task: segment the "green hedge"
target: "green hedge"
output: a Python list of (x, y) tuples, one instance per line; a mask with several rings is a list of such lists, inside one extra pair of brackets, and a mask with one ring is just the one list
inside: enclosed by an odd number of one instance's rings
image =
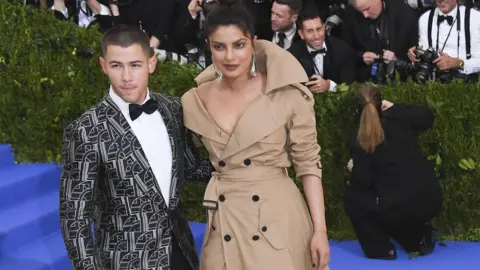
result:
[[(0, 55), (0, 79), (1, 84), (0, 105), (0, 142), (13, 145), (18, 162), (60, 162), (61, 141), (63, 127), (100, 100), (106, 93), (108, 82), (98, 63), (100, 34), (94, 30), (86, 30), (78, 27), (72, 23), (56, 20), (51, 13), (43, 9), (29, 8), (4, 0), (0, 0)], [(446, 196), (444, 210), (436, 223), (445, 239), (480, 240), (480, 193), (479, 164), (473, 170), (459, 164), (461, 160), (471, 158), (478, 163), (480, 152), (480, 85), (463, 85), (460, 81), (449, 85), (436, 84), (420, 85), (410, 83), (382, 86), (384, 97), (395, 102), (427, 105), (434, 109), (436, 119), (434, 128), (423, 136), (421, 140), (424, 151), (437, 165)], [(316, 108), (318, 123), (318, 138), (321, 145), (324, 171), (324, 187), (327, 212), (327, 221), (331, 236), (336, 239), (353, 237), (353, 233), (344, 212), (341, 198), (345, 183), (349, 176), (346, 166), (349, 157), (346, 147), (347, 137), (353, 132), (355, 111), (352, 89), (341, 92), (316, 96)], [(193, 67), (180, 66), (174, 63), (161, 63), (151, 78), (150, 89), (180, 95), (193, 86), (193, 79), (197, 72)], [(204, 221), (204, 211), (200, 205), (204, 188), (193, 184), (189, 184), (183, 199), (189, 211), (189, 220)]]

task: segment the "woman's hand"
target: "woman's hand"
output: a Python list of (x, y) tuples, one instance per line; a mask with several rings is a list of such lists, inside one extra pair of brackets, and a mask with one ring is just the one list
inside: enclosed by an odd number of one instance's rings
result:
[(384, 111), (388, 109), (395, 104), (393, 104), (393, 103), (387, 100), (382, 100), (382, 104), (381, 108), (383, 112)]
[(326, 232), (318, 231), (313, 234), (311, 241), (312, 268), (316, 270), (322, 270), (327, 269), (330, 257), (330, 252), (327, 234)]
[(353, 163), (353, 159), (350, 159), (348, 163), (347, 162), (347, 167), (350, 172), (352, 171), (354, 164)]

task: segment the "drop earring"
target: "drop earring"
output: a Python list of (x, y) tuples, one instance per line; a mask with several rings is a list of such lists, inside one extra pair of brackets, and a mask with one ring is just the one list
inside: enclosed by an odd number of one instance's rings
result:
[(257, 75), (257, 71), (256, 60), (255, 53), (253, 53), (252, 62), (250, 72), (251, 76), (255, 77)]
[(220, 70), (219, 71), (214, 63), (213, 66), (217, 79), (221, 79), (222, 78), (222, 74)]

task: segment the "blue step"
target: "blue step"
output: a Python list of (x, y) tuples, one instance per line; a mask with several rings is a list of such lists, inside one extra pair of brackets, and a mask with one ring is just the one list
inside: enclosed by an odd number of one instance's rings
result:
[[(9, 146), (11, 145), (4, 144), (0, 144), (0, 168), (14, 165), (14, 155), (11, 147)], [(0, 179), (1, 181), (1, 177)]]
[(9, 209), (0, 212), (0, 237), (2, 238), (0, 242), (0, 255), (6, 251), (15, 249), (30, 242), (35, 241), (60, 229), (59, 210), (59, 199), (58, 190), (56, 190), (32, 200), (25, 201), (21, 204)]
[(3, 270), (72, 270), (73, 268), (69, 260), (62, 236), (61, 231), (57, 231), (46, 236), (19, 249), (6, 251), (0, 254), (0, 269)]
[(60, 177), (61, 171), (56, 164), (21, 164), (13, 166), (0, 168), (0, 211), (11, 208), (16, 204), (32, 199), (34, 199), (46, 193), (59, 189)]

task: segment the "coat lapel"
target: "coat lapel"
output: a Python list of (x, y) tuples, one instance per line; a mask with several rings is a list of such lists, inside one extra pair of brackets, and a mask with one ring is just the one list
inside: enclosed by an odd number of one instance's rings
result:
[(274, 106), (267, 95), (263, 94), (253, 101), (253, 102), (238, 121), (234, 130), (221, 156), (221, 159), (225, 159), (247, 148), (275, 131), (283, 125), (285, 117), (283, 116), (286, 112)]
[(138, 188), (143, 192), (147, 194), (152, 201), (159, 202), (159, 198), (162, 202), (164, 208), (166, 205), (156, 178), (153, 173), (152, 169), (138, 139), (134, 133), (126, 118), (110, 96), (107, 96), (104, 100), (107, 120), (110, 125), (110, 129), (112, 133), (111, 137), (113, 142), (111, 148), (117, 148), (108, 150), (106, 151), (116, 155), (116, 158), (126, 160), (127, 165), (129, 168), (125, 170), (130, 170), (138, 184)]

